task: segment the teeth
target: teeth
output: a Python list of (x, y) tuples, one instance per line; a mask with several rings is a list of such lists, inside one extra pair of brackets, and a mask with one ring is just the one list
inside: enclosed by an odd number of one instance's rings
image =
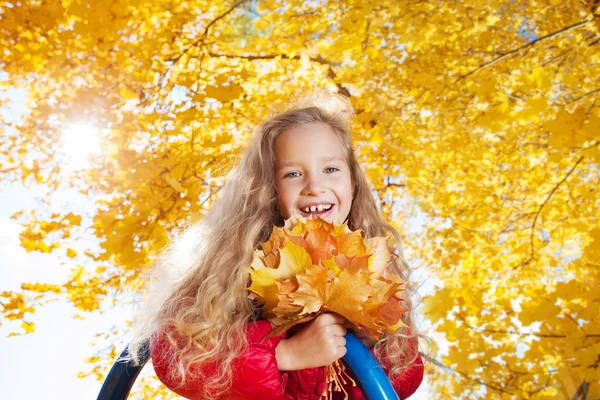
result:
[(314, 212), (318, 212), (327, 211), (331, 209), (333, 205), (329, 204), (327, 205), (322, 205), (306, 207), (301, 209), (303, 212), (307, 213)]

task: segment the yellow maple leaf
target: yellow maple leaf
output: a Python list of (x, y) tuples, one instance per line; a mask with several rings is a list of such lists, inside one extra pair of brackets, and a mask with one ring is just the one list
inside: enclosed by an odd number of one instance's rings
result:
[(303, 313), (316, 313), (320, 311), (327, 299), (326, 289), (327, 291), (328, 269), (321, 267), (316, 267), (308, 270), (303, 274), (297, 276), (299, 286), (297, 291), (293, 295), (294, 304), (301, 305), (303, 306)]
[(348, 270), (342, 270), (339, 276), (334, 279), (327, 291), (327, 300), (324, 306), (326, 310), (334, 312), (343, 316), (350, 321), (357, 325), (361, 325), (367, 327), (377, 329), (375, 318), (365, 313), (362, 305), (368, 300), (373, 290), (368, 275), (360, 272), (352, 272)]
[(371, 272), (373, 272), (377, 276), (381, 276), (386, 269), (388, 264), (392, 257), (392, 253), (391, 253), (387, 244), (387, 239), (382, 237), (378, 237), (376, 238), (369, 238), (365, 239), (365, 243), (367, 247), (367, 252), (373, 255), (368, 259), (368, 266)]
[(312, 260), (308, 252), (304, 248), (288, 241), (287, 245), (280, 250), (280, 262), (277, 269), (281, 278), (286, 278), (290, 279), (299, 273), (304, 272), (304, 270), (312, 265)]
[(217, 87), (213, 86), (208, 86), (205, 88), (206, 96), (216, 99), (220, 101), (225, 102), (231, 101), (238, 98), (243, 92), (243, 89), (240, 85), (231, 84), (227, 86), (221, 86)]
[(31, 322), (24, 322), (21, 324), (21, 328), (23, 328), (26, 333), (33, 333), (35, 330), (35, 323)]
[(252, 281), (249, 290), (251, 293), (250, 297), (256, 300), (260, 305), (264, 305), (266, 310), (271, 310), (275, 308), (279, 301), (277, 296), (279, 289), (276, 283), (276, 279), (270, 273), (270, 269), (251, 270), (251, 277)]

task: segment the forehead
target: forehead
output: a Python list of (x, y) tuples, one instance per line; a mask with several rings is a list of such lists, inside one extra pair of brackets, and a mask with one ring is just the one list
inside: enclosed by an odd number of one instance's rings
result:
[(274, 148), (277, 166), (280, 167), (291, 162), (314, 161), (330, 161), (336, 159), (346, 161), (346, 155), (341, 141), (337, 135), (329, 125), (318, 123), (297, 126), (287, 129), (276, 138)]

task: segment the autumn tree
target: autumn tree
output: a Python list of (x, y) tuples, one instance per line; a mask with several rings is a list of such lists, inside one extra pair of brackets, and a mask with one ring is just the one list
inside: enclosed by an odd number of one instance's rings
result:
[[(324, 87), (349, 96), (357, 112), (353, 131), (359, 157), (369, 175), (385, 216), (403, 230), (407, 214), (398, 207), (401, 196), (413, 198), (426, 219), (422, 231), (405, 234), (407, 255), (441, 282), (437, 292), (424, 299), (425, 316), (449, 342), (448, 354), (433, 354), (427, 367), (441, 398), (600, 398), (600, 291), (599, 152), (600, 126), (600, 4), (597, 0), (381, 1), (231, 1), (52, 0), (32, 2), (6, 2), (0, 6), (0, 26), (2, 85), (26, 89), (29, 110), (21, 122), (3, 118), (1, 139), (0, 178), (46, 185), (49, 191), (72, 189), (87, 195), (94, 206), (90, 212), (32, 209), (14, 216), (24, 225), (20, 243), (29, 251), (48, 252), (86, 262), (87, 268), (78, 267), (64, 284), (24, 283), (21, 291), (1, 293), (2, 316), (33, 331), (35, 301), (66, 299), (83, 311), (94, 312), (118, 294), (139, 292), (147, 266), (174, 233), (209, 207), (253, 129), (268, 113), (302, 92)], [(60, 135), (69, 124), (84, 121), (101, 131), (101, 149), (86, 169), (72, 171), (64, 166)], [(85, 232), (92, 232), (99, 244), (77, 253), (71, 244)], [(154, 390), (144, 383), (137, 391)]]

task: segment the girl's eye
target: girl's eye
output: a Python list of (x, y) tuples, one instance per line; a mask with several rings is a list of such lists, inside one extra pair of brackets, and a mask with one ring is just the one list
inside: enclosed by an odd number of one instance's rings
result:
[[(299, 176), (299, 173), (297, 172), (289, 172), (291, 173), (287, 173), (284, 177), (285, 178), (291, 177), (295, 177)], [(294, 175), (295, 174), (297, 175)]]
[(324, 170), (329, 173), (340, 171), (339, 170), (339, 169), (335, 167), (329, 167)]

